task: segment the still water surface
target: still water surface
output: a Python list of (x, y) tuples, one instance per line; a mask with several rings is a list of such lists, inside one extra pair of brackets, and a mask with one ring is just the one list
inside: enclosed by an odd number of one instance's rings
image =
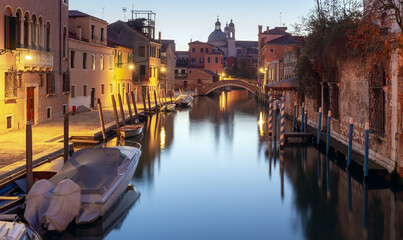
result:
[(192, 108), (181, 110), (175, 113), (155, 115), (146, 122), (145, 133), (141, 140), (143, 154), (131, 183), (141, 195), (136, 202), (134, 197), (126, 204), (120, 208), (119, 219), (113, 219), (115, 226), (111, 229), (106, 230), (106, 239), (364, 239), (403, 239), (403, 209), (402, 194), (383, 187), (377, 188), (363, 184), (311, 146), (295, 144), (280, 152), (273, 142), (269, 141), (265, 111), (248, 92), (241, 90), (234, 90), (213, 96), (196, 98)]

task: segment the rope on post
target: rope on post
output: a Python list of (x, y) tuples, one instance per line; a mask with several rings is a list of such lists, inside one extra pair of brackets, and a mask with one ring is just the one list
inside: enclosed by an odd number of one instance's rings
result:
[(282, 96), (281, 99), (280, 120), (281, 118), (280, 127), (280, 149), (283, 149), (284, 147), (285, 139), (284, 135), (285, 131), (285, 96)]
[(317, 145), (321, 144), (320, 143), (320, 135), (321, 131), (322, 119), (322, 109), (320, 106), (319, 111), (319, 115), (318, 126), (317, 141)]
[(269, 95), (269, 136), (273, 135), (272, 134), (272, 130), (273, 126), (272, 127), (273, 121), (273, 94), (272, 90), (270, 90)]

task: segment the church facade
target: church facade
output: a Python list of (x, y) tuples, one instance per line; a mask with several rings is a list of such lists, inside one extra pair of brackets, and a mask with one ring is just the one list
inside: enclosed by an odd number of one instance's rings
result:
[(235, 23), (234, 25), (232, 18), (229, 24), (227, 23), (223, 32), (221, 28), (221, 23), (218, 17), (215, 26), (214, 31), (210, 33), (207, 43), (221, 50), (224, 54), (224, 61), (232, 57), (239, 58), (244, 57), (248, 57), (254, 59), (257, 63), (258, 47), (258, 41), (237, 41), (236, 36)]

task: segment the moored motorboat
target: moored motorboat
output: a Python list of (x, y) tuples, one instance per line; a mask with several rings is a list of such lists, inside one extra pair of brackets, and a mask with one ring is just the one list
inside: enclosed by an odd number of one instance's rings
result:
[(121, 135), (125, 138), (133, 137), (142, 133), (144, 125), (145, 124), (138, 123), (136, 124), (128, 125), (120, 127), (120, 131)]
[(0, 220), (0, 239), (13, 240), (40, 240), (42, 239), (40, 235), (33, 229), (30, 226), (23, 223), (19, 221), (13, 220), (15, 221), (6, 221)]
[[(65, 212), (73, 209), (70, 205), (74, 205), (74, 201), (79, 201), (80, 207), (78, 214), (75, 217), (76, 224), (83, 224), (90, 223), (96, 220), (107, 212), (125, 191), (133, 176), (141, 154), (141, 145), (137, 143), (137, 146), (120, 146), (104, 148), (88, 148), (79, 150), (69, 159), (58, 173), (48, 181), (57, 187), (53, 189), (57, 189), (59, 184), (66, 180), (70, 180), (80, 187), (80, 198), (73, 200), (59, 192), (50, 196), (49, 204), (45, 206), (46, 210), (43, 215), (38, 214), (38, 221), (49, 230), (63, 231), (64, 230), (61, 226), (67, 226), (71, 220), (68, 219), (64, 220), (64, 216), (71, 214)], [(44, 207), (39, 202), (31, 205), (41, 209)], [(41, 212), (37, 211), (29, 210), (29, 212)], [(72, 192), (70, 195), (76, 194)], [(31, 201), (35, 201), (34, 197)]]
[(182, 107), (186, 107), (190, 106), (191, 102), (193, 101), (193, 97), (188, 95), (179, 95), (175, 100), (176, 105), (178, 105)]
[(170, 112), (176, 111), (175, 110), (175, 104), (167, 104), (161, 108), (161, 111)]

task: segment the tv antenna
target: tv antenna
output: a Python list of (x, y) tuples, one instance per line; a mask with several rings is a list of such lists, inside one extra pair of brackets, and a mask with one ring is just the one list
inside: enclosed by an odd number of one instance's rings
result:
[(127, 7), (123, 7), (122, 10), (122, 11), (124, 14), (124, 21), (126, 21), (126, 17)]
[(105, 7), (102, 7), (102, 19), (104, 19), (104, 11)]
[(283, 22), (281, 21), (282, 19), (282, 12), (280, 12), (280, 18), (279, 16), (280, 20), (280, 27), (283, 25), (281, 23)]

